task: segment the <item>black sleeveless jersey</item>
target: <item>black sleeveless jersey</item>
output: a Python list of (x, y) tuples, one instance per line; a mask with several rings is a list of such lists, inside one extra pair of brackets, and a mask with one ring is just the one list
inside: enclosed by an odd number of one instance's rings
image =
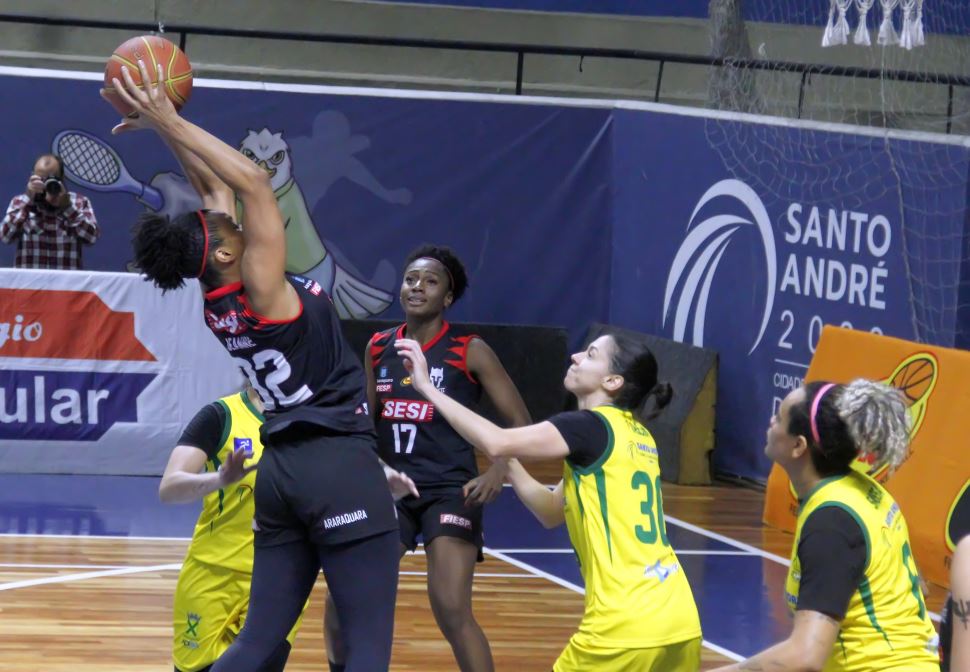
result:
[(345, 342), (338, 317), (327, 294), (318, 282), (300, 277), (287, 276), (302, 304), (297, 318), (284, 321), (269, 320), (257, 314), (250, 308), (242, 283), (227, 285), (206, 294), (204, 302), (204, 320), (253, 385), (265, 405), (266, 422), (263, 431), (271, 434), (295, 423), (309, 423), (342, 433), (373, 432), (373, 424), (366, 407), (365, 382), (362, 367)]
[(953, 616), (953, 602), (952, 595), (949, 595), (943, 608), (939, 632), (940, 641), (939, 648), (941, 667), (941, 672), (949, 672), (950, 668), (950, 656), (952, 648)]
[[(406, 472), (415, 482), (419, 490), (447, 490), (462, 486), (478, 474), (473, 447), (458, 434), (443, 418), (436, 415), (434, 406), (420, 395), (410, 384), (410, 376), (393, 345), (395, 339), (403, 337), (405, 325), (375, 334), (370, 341), (369, 352), (376, 386), (378, 447), (382, 458), (393, 468)], [(469, 342), (477, 336), (460, 327), (451, 326), (445, 321), (440, 332), (423, 347), (432, 381), (438, 389), (465, 406), (475, 407), (481, 396), (481, 387), (468, 371), (466, 355)]]

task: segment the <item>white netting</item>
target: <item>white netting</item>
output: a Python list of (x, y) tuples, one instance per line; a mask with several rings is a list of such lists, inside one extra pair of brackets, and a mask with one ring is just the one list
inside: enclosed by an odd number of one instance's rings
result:
[[(712, 108), (867, 127), (863, 133), (818, 133), (800, 124), (755, 125), (710, 118), (706, 125), (707, 140), (719, 151), (730, 171), (768, 200), (790, 201), (795, 184), (802, 200), (866, 212), (872, 202), (897, 202), (896, 215), (904, 228), (902, 244), (913, 306), (912, 325), (921, 340), (952, 344), (960, 300), (960, 264), (970, 258), (961, 223), (968, 204), (952, 197), (955, 189), (968, 185), (965, 157), (970, 143), (970, 55), (970, 0), (817, 0), (743, 0), (743, 15), (760, 17), (763, 21), (742, 23), (741, 0), (711, 0), (712, 39), (715, 55), (823, 65), (822, 71), (805, 76), (796, 66), (776, 71), (721, 68), (712, 75), (709, 104)], [(892, 132), (923, 131), (937, 134), (933, 144), (889, 141)], [(840, 76), (838, 70), (849, 67), (877, 70), (876, 78)], [(897, 81), (888, 76), (891, 70), (925, 75), (929, 82)], [(943, 79), (950, 74), (968, 81), (952, 85)], [(958, 226), (939, 227), (950, 217)], [(731, 44), (743, 46), (732, 54)]]

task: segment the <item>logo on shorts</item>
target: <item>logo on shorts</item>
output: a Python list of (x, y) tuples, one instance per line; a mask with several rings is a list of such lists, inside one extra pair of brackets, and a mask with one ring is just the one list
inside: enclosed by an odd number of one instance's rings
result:
[(201, 621), (201, 616), (195, 613), (187, 613), (187, 626), (182, 641), (182, 645), (187, 648), (195, 649), (199, 647), (198, 638), (199, 638), (198, 627)]
[(253, 457), (253, 444), (251, 438), (234, 438), (234, 452), (238, 452), (243, 451), (247, 457)]
[(442, 513), (440, 516), (440, 523), (443, 525), (452, 525), (464, 528), (465, 529), (472, 530), (472, 522), (468, 519), (454, 514)]
[(360, 509), (352, 512), (341, 514), (324, 519), (324, 526), (327, 530), (358, 522), (368, 518), (367, 514), (365, 510)]

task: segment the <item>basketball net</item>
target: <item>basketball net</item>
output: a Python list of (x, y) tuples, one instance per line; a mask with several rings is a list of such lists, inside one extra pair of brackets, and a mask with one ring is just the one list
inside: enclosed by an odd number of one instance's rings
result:
[[(925, 37), (923, 23), (923, 8), (924, 0), (879, 0), (882, 16), (876, 40), (879, 45), (886, 46), (897, 45), (908, 50), (925, 45)], [(828, 19), (822, 39), (821, 46), (826, 47), (848, 44), (851, 31), (848, 14), (853, 5), (856, 10), (858, 24), (852, 38), (854, 45), (871, 46), (871, 41), (867, 24), (867, 17), (876, 0), (830, 0)], [(898, 6), (902, 17), (901, 30), (897, 33), (894, 21), (894, 15)]]

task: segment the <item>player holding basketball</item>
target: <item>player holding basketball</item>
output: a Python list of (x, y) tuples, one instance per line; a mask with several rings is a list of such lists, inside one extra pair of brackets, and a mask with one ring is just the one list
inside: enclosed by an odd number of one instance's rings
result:
[(668, 404), (672, 393), (669, 384), (657, 381), (658, 365), (651, 351), (628, 337), (617, 334), (598, 337), (584, 352), (574, 354), (563, 384), (577, 399), (580, 410), (558, 414), (543, 423), (503, 430), (438, 390), (430, 379), (427, 359), (415, 340), (399, 339), (394, 345), (412, 368), (412, 386), (469, 442), (494, 458), (565, 458), (564, 478), (552, 492), (535, 481), (513, 459), (509, 477), (522, 500), (547, 527), (566, 523), (586, 586), (585, 613), (579, 628), (554, 665), (555, 672), (596, 672), (697, 670), (700, 662), (701, 628), (690, 586), (665, 533), (656, 442), (643, 424), (648, 406), (656, 413)]
[[(255, 547), (249, 611), (242, 632), (212, 668), (214, 672), (258, 670), (274, 655), (296, 622), (322, 566), (344, 630), (348, 672), (373, 672), (389, 668), (398, 572), (398, 530), (393, 501), (377, 456), (372, 423), (366, 410), (363, 370), (347, 347), (330, 300), (317, 283), (285, 275), (285, 231), (267, 173), (211, 134), (180, 117), (160, 86), (149, 84), (141, 90), (125, 67), (122, 81), (112, 80), (118, 94), (134, 111), (138, 119), (125, 119), (112, 132), (150, 126), (171, 146), (202, 198), (205, 209), (170, 218), (144, 214), (133, 240), (136, 262), (152, 282), (163, 290), (179, 288), (185, 278), (198, 278), (205, 293), (204, 312), (206, 323), (236, 360), (264, 402), (266, 421), (260, 431), (265, 448), (255, 486)], [(231, 217), (235, 193), (247, 211), (247, 226), (240, 232)], [(388, 477), (397, 493), (416, 492), (410, 479), (390, 470)], [(142, 62), (138, 62), (142, 82), (152, 82)]]
[[(392, 346), (395, 340), (407, 336), (420, 344), (432, 370), (435, 387), (464, 404), (477, 404), (485, 391), (507, 424), (524, 425), (530, 417), (516, 388), (492, 349), (470, 330), (448, 324), (443, 313), (462, 297), (468, 283), (464, 266), (450, 248), (427, 245), (413, 251), (406, 261), (399, 299), (406, 316), (406, 323), (373, 336), (364, 358), (369, 402), (374, 412), (381, 454), (387, 465), (409, 473), (422, 493), (420, 499), (410, 497), (397, 502), (401, 553), (415, 549), (418, 534), (423, 537), (428, 564), (428, 590), (434, 618), (450, 644), (461, 672), (486, 672), (494, 669), (488, 641), (472, 612), (472, 586), (475, 563), (483, 559), (482, 506), (500, 495), (506, 470), (505, 460), (498, 461), (484, 474), (479, 476), (473, 447), (458, 434), (410, 384), (408, 372)], [(328, 601), (326, 638), (331, 649), (331, 669), (339, 672), (341, 659), (339, 626)]]
[[(225, 397), (203, 407), (187, 425), (171, 454), (159, 487), (159, 496), (163, 503), (184, 503), (202, 499), (203, 507), (179, 575), (173, 608), (174, 630), (173, 655), (176, 672), (206, 672), (237, 636), (246, 618), (253, 564), (253, 492), (256, 476), (254, 470), (263, 450), (258, 431), (264, 420), (262, 402), (250, 384), (245, 391)], [(283, 671), (296, 631), (296, 625), (262, 668), (267, 672)]]
[(881, 383), (858, 379), (846, 385), (813, 382), (788, 394), (769, 424), (765, 454), (785, 469), (799, 498), (800, 506), (785, 596), (794, 614), (793, 630), (788, 639), (743, 662), (719, 669), (726, 670), (763, 670), (786, 669), (839, 671), (894, 670), (913, 672), (937, 672), (937, 636), (925, 606), (905, 520), (896, 502), (879, 483), (849, 466), (861, 454), (875, 457), (877, 464), (895, 468), (906, 456), (909, 438), (909, 415), (900, 391)]

